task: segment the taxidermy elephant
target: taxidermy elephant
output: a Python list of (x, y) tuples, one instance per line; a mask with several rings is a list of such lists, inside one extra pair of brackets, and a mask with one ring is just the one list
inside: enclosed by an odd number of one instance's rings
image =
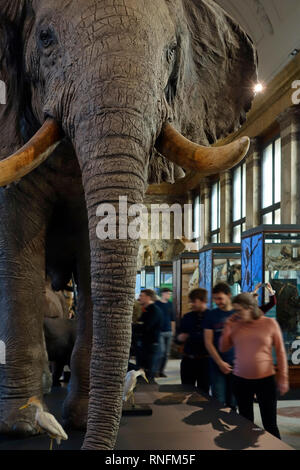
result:
[(78, 334), (71, 362), (72, 373), (70, 394), (64, 407), (64, 414), (74, 426), (83, 425), (88, 404), (88, 424), (83, 449), (113, 449), (116, 440), (122, 408), (122, 394), (129, 356), (137, 258), (139, 241), (128, 237), (100, 239), (96, 231), (101, 218), (97, 209), (103, 202), (116, 208), (116, 234), (126, 226), (127, 218), (118, 217), (119, 196), (127, 196), (129, 205), (142, 203), (148, 183), (173, 182), (184, 174), (183, 169), (201, 172), (204, 177), (234, 167), (246, 155), (250, 139), (242, 138), (225, 147), (211, 148), (205, 147), (238, 128), (244, 122), (253, 98), (253, 87), (256, 82), (256, 55), (251, 40), (229, 16), (211, 0), (17, 0), (0, 0), (0, 80), (7, 84), (7, 103), (0, 106), (0, 183), (3, 187), (0, 192), (0, 337), (7, 345), (7, 364), (0, 367), (0, 432), (36, 433), (33, 416), (17, 409), (33, 394), (42, 399), (42, 342), (43, 320), (40, 303), (45, 265), (56, 289), (63, 289), (74, 272), (78, 289)]

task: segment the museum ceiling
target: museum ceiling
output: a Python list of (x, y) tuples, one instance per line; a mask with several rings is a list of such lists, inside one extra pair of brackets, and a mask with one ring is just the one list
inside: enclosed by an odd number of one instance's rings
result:
[(282, 70), (293, 57), (291, 54), (295, 49), (300, 49), (299, 25), (300, 11), (300, 0), (214, 0), (234, 18), (247, 32), (252, 38), (258, 50), (259, 60), (259, 74), (260, 80), (267, 83)]

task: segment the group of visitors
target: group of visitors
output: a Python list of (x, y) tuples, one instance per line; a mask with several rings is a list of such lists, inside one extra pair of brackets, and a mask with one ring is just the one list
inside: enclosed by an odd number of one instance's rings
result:
[(148, 378), (151, 383), (155, 377), (166, 377), (164, 371), (170, 351), (173, 338), (175, 334), (175, 315), (173, 309), (172, 302), (169, 301), (172, 293), (171, 289), (165, 288), (161, 290), (161, 297), (158, 301), (154, 291), (147, 289), (143, 290), (140, 295), (138, 300), (142, 308), (142, 313), (139, 319), (138, 323), (140, 327), (137, 334), (136, 355), (137, 367), (141, 367), (145, 369)]
[[(175, 336), (175, 321), (172, 305), (170, 301), (171, 292), (168, 288), (161, 292), (161, 300), (157, 301), (155, 292), (147, 289), (141, 292), (139, 299), (143, 312), (139, 320), (141, 325), (140, 346), (137, 350), (137, 366), (145, 368), (148, 378), (165, 377), (164, 371), (173, 338), (184, 347), (180, 370), (182, 384), (196, 385), (199, 390), (210, 394), (223, 405), (234, 410), (238, 409), (239, 414), (253, 422), (254, 418), (253, 406), (255, 398), (258, 402), (264, 427), (269, 432), (280, 439), (276, 420), (277, 388), (282, 396), (289, 390), (287, 360), (281, 330), (277, 321), (264, 315), (276, 302), (275, 293), (270, 284), (266, 285), (270, 295), (270, 302), (262, 307), (258, 307), (257, 292), (261, 284), (256, 287), (254, 293), (242, 293), (232, 299), (230, 287), (225, 283), (218, 283), (213, 289), (212, 294), (216, 308), (209, 310), (207, 306), (207, 290), (200, 288), (194, 289), (188, 294), (192, 310), (183, 316)], [(272, 351), (274, 346), (277, 363), (277, 375), (274, 367)]]
[[(217, 307), (209, 311), (206, 306), (207, 298), (207, 291), (201, 288), (193, 290), (189, 295), (190, 302), (193, 310), (182, 318), (177, 339), (184, 344), (184, 354), (181, 363), (181, 377), (182, 383), (195, 385), (207, 394), (210, 388), (212, 397), (233, 410), (239, 409), (239, 414), (253, 422), (254, 418), (253, 408), (255, 396), (259, 405), (264, 429), (280, 439), (276, 418), (277, 396), (277, 387), (281, 395), (285, 394), (289, 389), (287, 360), (281, 331), (277, 321), (264, 315), (276, 302), (275, 294), (270, 284), (266, 285), (270, 294), (270, 302), (263, 307), (259, 308), (256, 294), (260, 284), (256, 288), (254, 293), (243, 293), (231, 299), (230, 287), (225, 283), (219, 283), (212, 289), (213, 300)], [(275, 348), (277, 363), (277, 378), (273, 362), (272, 347)]]

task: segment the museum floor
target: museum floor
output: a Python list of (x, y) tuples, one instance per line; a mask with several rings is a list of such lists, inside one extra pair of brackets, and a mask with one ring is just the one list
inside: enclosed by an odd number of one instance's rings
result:
[[(122, 416), (116, 450), (139, 450), (144, 449), (181, 450), (285, 450), (300, 449), (300, 401), (293, 392), (291, 399), (281, 400), (278, 405), (278, 420), (282, 442), (258, 428), (260, 421), (258, 417), (259, 413), (256, 406), (256, 426), (227, 409), (218, 407), (214, 402), (200, 395), (190, 388), (185, 388), (180, 385), (179, 360), (170, 360), (167, 369), (167, 379), (157, 379), (157, 384), (151, 385), (140, 382), (136, 393), (136, 403), (149, 403), (153, 411), (153, 416)], [(15, 439), (0, 437), (0, 450), (49, 450), (49, 439), (45, 434), (35, 437), (24, 439)], [(60, 420), (61, 416), (61, 404), (66, 394), (66, 387), (52, 389), (52, 393), (45, 398), (46, 402), (50, 411)], [(79, 450), (85, 433), (76, 431), (68, 431), (69, 439), (61, 443), (60, 450)], [(300, 391), (296, 391), (299, 399)]]
[[(284, 400), (278, 400), (278, 424), (281, 435), (282, 441), (294, 448), (300, 451), (300, 390), (294, 390), (289, 392)], [(168, 364), (168, 372), (167, 370), (168, 377), (163, 379), (156, 379), (159, 384), (180, 384), (179, 367), (180, 360), (170, 360)], [(258, 426), (262, 426), (258, 404), (255, 404), (255, 422)]]

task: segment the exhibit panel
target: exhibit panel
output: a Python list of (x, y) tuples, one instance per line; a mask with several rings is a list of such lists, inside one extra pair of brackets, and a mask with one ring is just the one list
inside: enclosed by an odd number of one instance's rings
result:
[(141, 268), (141, 289), (149, 289), (154, 290), (155, 288), (155, 270), (154, 266), (146, 266)]
[(208, 306), (210, 309), (213, 305), (212, 298), (212, 288), (219, 282), (226, 282), (231, 286), (232, 295), (236, 295), (241, 292), (241, 245), (233, 243), (234, 244), (209, 244), (202, 248), (199, 253), (199, 287), (205, 288), (208, 292)]
[(190, 311), (188, 296), (189, 292), (194, 288), (198, 287), (199, 279), (199, 252), (184, 252), (173, 260), (173, 303), (176, 314), (176, 321), (179, 322), (182, 316)]
[[(270, 283), (276, 294), (277, 303), (266, 315), (277, 320), (280, 325), (282, 331), (290, 369), (290, 379), (292, 387), (300, 387), (300, 368), (296, 350), (299, 349), (300, 331), (300, 225), (262, 225), (254, 229), (244, 232), (242, 236), (242, 291), (251, 292), (258, 283)], [(268, 291), (262, 287), (259, 291), (259, 305), (267, 304), (268, 300)]]
[(160, 289), (165, 288), (173, 289), (173, 264), (170, 260), (170, 262), (166, 261), (162, 261), (162, 262), (155, 263), (155, 289), (159, 295)]

